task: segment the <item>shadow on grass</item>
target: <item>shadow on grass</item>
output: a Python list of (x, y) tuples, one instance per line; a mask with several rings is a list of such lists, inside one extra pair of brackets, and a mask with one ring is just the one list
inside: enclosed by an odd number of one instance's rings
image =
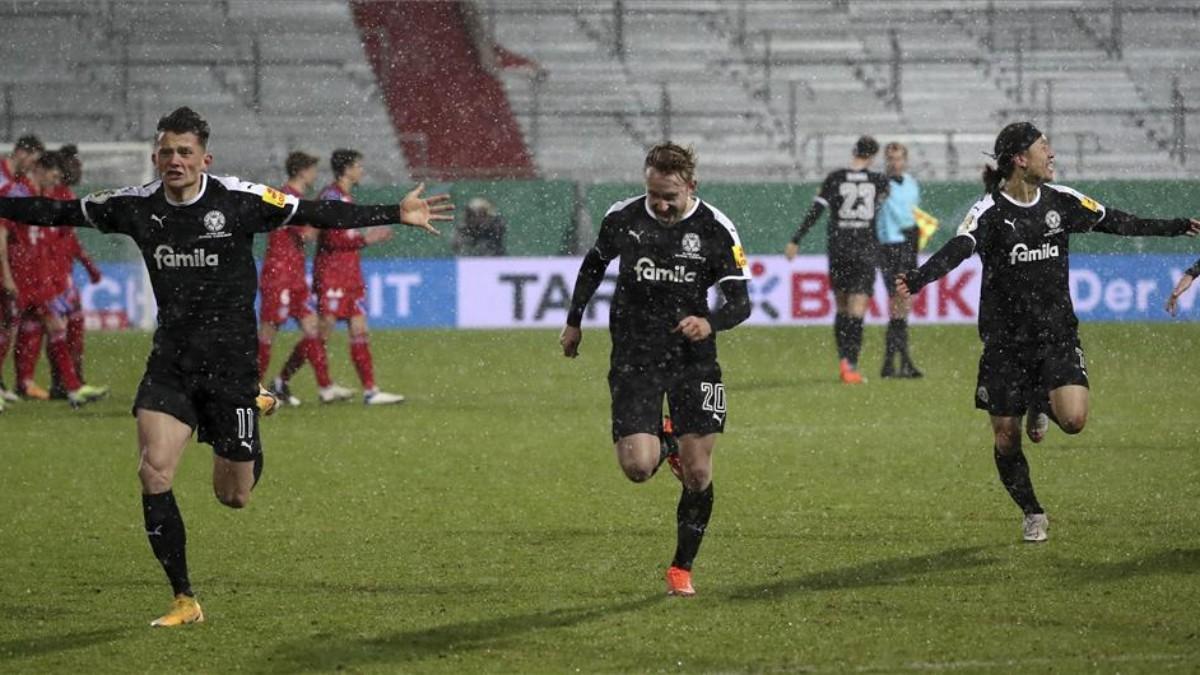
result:
[(955, 548), (929, 554), (880, 560), (781, 580), (772, 583), (747, 585), (731, 590), (727, 596), (734, 600), (752, 600), (779, 599), (798, 592), (835, 590), (909, 583), (931, 574), (984, 567), (994, 564), (994, 560), (982, 555), (983, 546)]
[(1139, 576), (1147, 576), (1169, 574), (1200, 574), (1200, 549), (1182, 549), (1174, 548), (1160, 551), (1130, 559), (1114, 562), (1098, 562), (1076, 561), (1071, 564), (1071, 573), (1079, 583), (1111, 582)]
[(130, 629), (111, 629), (99, 629), (62, 635), (22, 638), (0, 641), (0, 663), (13, 660), (46, 655), (111, 642), (126, 635)]
[(318, 671), (361, 667), (373, 664), (396, 665), (490, 648), (496, 648), (526, 633), (569, 627), (647, 608), (663, 601), (666, 595), (656, 595), (628, 602), (559, 609), (442, 625), (356, 639), (347, 639), (346, 635), (319, 634), (297, 641), (281, 644), (275, 650), (268, 666), (274, 672)]

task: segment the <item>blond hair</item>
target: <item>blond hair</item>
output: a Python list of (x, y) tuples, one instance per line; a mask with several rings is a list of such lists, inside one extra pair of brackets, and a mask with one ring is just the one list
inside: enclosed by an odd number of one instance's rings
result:
[(649, 151), (645, 159), (644, 168), (652, 168), (665, 175), (675, 174), (686, 183), (692, 183), (695, 179), (695, 170), (697, 162), (697, 156), (693, 146), (684, 147), (668, 141), (654, 146)]

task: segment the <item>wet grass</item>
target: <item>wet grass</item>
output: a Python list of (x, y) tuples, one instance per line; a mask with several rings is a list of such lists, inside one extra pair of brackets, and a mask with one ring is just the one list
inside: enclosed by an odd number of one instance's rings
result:
[[(235, 513), (211, 498), (207, 446), (190, 447), (174, 488), (187, 520), (192, 579), (209, 620), (180, 631), (149, 630), (146, 623), (167, 606), (170, 592), (141, 532), (133, 422), (127, 413), (149, 342), (144, 335), (96, 335), (89, 340), (89, 375), (114, 386), (113, 398), (74, 414), (61, 404), (17, 403), (0, 420), (0, 672), (472, 671), (1091, 671), (1153, 672), (1200, 669), (1200, 474), (1197, 384), (1200, 380), (1200, 331), (1195, 326), (1088, 326), (1082, 331), (1093, 381), (1093, 418), (1081, 436), (1057, 434), (1028, 452), (1040, 495), (1052, 518), (1051, 541), (1039, 547), (1019, 544), (1019, 514), (995, 479), (986, 417), (971, 408), (978, 345), (973, 328), (914, 329), (916, 352), (929, 377), (919, 382), (873, 381), (856, 389), (834, 384), (829, 329), (741, 329), (723, 337), (721, 347), (731, 410), (728, 432), (717, 447), (715, 516), (694, 574), (700, 596), (684, 601), (663, 598), (661, 576), (672, 550), (677, 483), (666, 473), (639, 487), (621, 477), (608, 444), (607, 335), (589, 330), (578, 362), (560, 358), (553, 332), (378, 332), (373, 345), (381, 384), (411, 397), (404, 407), (368, 409), (358, 403), (318, 407), (309, 373), (297, 377), (296, 391), (308, 404), (265, 422), (266, 474), (249, 509)], [(329, 351), (339, 381), (354, 382), (343, 341)], [(876, 372), (882, 334), (869, 331), (865, 371)]]

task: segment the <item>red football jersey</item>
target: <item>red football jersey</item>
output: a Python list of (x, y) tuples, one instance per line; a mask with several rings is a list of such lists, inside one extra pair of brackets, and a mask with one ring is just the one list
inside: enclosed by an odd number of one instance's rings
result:
[[(45, 246), (39, 246), (45, 268), (43, 281), (52, 298), (67, 290), (72, 285), (71, 274), (74, 261), (84, 257), (83, 250), (73, 228), (63, 227), (43, 228), (43, 236), (47, 237)], [(68, 185), (60, 185), (44, 194), (49, 198), (66, 201), (74, 200), (78, 198)]]
[[(54, 297), (53, 286), (47, 283), (50, 275), (46, 262), (50, 257), (50, 252), (59, 238), (52, 228), (32, 226), (0, 219), (0, 227), (6, 231), (9, 263), (21, 302), (28, 305), (45, 303)], [(36, 194), (25, 182), (18, 179), (7, 183), (0, 190), (0, 197), (30, 197)]]
[(58, 239), (52, 228), (27, 225), (4, 220), (3, 226), (7, 233), (8, 254), (10, 266), (20, 300), (23, 304), (30, 305), (42, 304), (55, 297), (54, 284), (49, 283), (50, 277), (45, 261), (50, 258), (46, 252), (52, 248)]
[[(260, 287), (280, 287), (291, 288), (307, 285), (305, 274), (305, 246), (304, 235), (307, 229), (306, 225), (289, 225), (273, 230), (269, 235), (268, 243), (261, 274)], [(304, 195), (285, 184), (280, 191), (303, 199)]]
[[(367, 245), (360, 231), (353, 229), (322, 229), (319, 234), (317, 252), (314, 262), (314, 286), (319, 289), (338, 288), (350, 289), (364, 287), (359, 250)], [(339, 200), (345, 202), (353, 202), (352, 195), (342, 191), (335, 183), (322, 190), (318, 198), (322, 200)]]

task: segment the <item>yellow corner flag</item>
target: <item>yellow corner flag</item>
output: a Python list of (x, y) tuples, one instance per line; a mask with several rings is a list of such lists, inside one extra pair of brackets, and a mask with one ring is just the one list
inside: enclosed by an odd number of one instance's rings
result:
[(913, 211), (919, 233), (918, 250), (923, 250), (938, 228), (939, 222), (937, 218), (919, 208), (914, 206)]

